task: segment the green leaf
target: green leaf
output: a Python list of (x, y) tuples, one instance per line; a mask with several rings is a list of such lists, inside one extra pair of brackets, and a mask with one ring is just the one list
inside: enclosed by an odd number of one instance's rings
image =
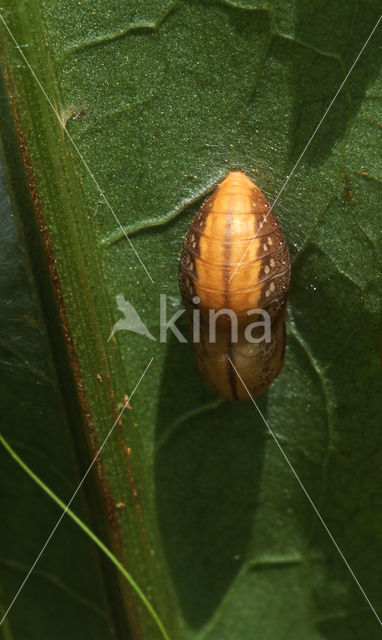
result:
[[(0, 286), (2, 303), (1, 308), (1, 431), (19, 452), (41, 475), (47, 484), (52, 487), (67, 501), (71, 496), (78, 482), (69, 445), (67, 426), (47, 345), (43, 322), (35, 299), (31, 294), (31, 282), (25, 255), (21, 249), (5, 188), (1, 171), (0, 187), (1, 247)], [(53, 628), (55, 639), (91, 637), (102, 640), (113, 637), (110, 616), (101, 584), (99, 564), (87, 539), (68, 521), (64, 521), (54, 536), (33, 573), (13, 605), (12, 612), (5, 620), (1, 628), (4, 640), (25, 637), (26, 629), (30, 638), (50, 637)], [(20, 471), (1, 447), (0, 456), (0, 620), (2, 618), (60, 515), (55, 505), (41, 495), (24, 472)], [(76, 511), (85, 514), (84, 504), (76, 502)]]
[[(293, 277), (288, 309), (286, 367), (259, 402), (259, 407), (377, 612), (381, 596), (381, 384), (382, 380), (381, 171), (380, 154), (381, 114), (380, 25), (377, 29), (299, 163), (299, 157), (380, 16), (374, 2), (293, 2), (181, 0), (177, 1), (45, 2), (4, 0), (3, 15), (20, 48), (0, 24), (4, 85), (2, 100), (6, 119), (2, 135), (15, 203), (28, 249), (48, 334), (59, 390), (69, 420), (81, 475), (153, 356), (152, 364), (101, 455), (97, 471), (104, 512), (97, 510), (98, 496), (94, 486), (87, 491), (91, 523), (107, 530), (109, 546), (150, 599), (171, 639), (310, 640), (380, 637), (380, 624), (252, 404), (239, 405), (218, 399), (194, 368), (190, 348), (169, 335), (166, 344), (159, 341), (159, 294), (167, 294), (167, 317), (181, 308), (176, 271), (183, 237), (205, 194), (231, 169), (244, 169), (272, 202), (278, 197), (276, 208), (293, 259)], [(157, 639), (159, 631), (143, 606), (119, 577), (120, 604), (111, 606), (117, 637), (126, 637), (125, 615), (132, 638)], [(113, 325), (122, 318), (115, 299), (120, 293), (132, 304), (156, 341), (135, 333), (119, 331), (108, 341)], [(21, 55), (29, 62), (77, 149), (73, 146)], [(13, 439), (23, 442), (25, 420), (19, 405)], [(52, 431), (41, 419), (39, 443)], [(184, 315), (176, 325), (187, 335), (188, 329)], [(47, 394), (34, 402), (44, 410)]]
[[(0, 442), (5, 449), (17, 463), (33, 481), (49, 495), (51, 499), (59, 505), (63, 511), (60, 518), (55, 526), (53, 533), (60, 523), (62, 518), (67, 514), (88, 536), (111, 561), (130, 584), (155, 621), (162, 634), (164, 639), (169, 640), (162, 623), (148, 600), (130, 574), (125, 569), (121, 562), (116, 558), (104, 544), (86, 525), (69, 507), (70, 501), (66, 505), (44, 483), (24, 462), (0, 434)], [(33, 563), (32, 569), (35, 567)]]

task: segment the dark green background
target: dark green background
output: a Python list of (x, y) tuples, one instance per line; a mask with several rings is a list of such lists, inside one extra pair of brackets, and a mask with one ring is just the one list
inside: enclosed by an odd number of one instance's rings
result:
[[(112, 324), (120, 318), (114, 296), (123, 292), (157, 338), (159, 293), (166, 293), (173, 313), (181, 304), (176, 278), (182, 239), (207, 190), (231, 169), (244, 169), (272, 203), (379, 16), (382, 3), (365, 1), (223, 2), (197, 1), (21, 2), (4, 1), (4, 17), (154, 279), (149, 280), (1, 24), (2, 65), (9, 77), (20, 126), (26, 139), (40, 204), (51, 240), (66, 311), (97, 440), (103, 440), (126, 393), (130, 393), (152, 355), (156, 357), (118, 431), (103, 452), (102, 462), (114, 511), (110, 521), (99, 512), (95, 489), (87, 487), (88, 517), (100, 533), (103, 518), (122, 544), (113, 546), (153, 602), (173, 640), (267, 640), (372, 640), (380, 637), (381, 628), (252, 405), (219, 401), (195, 371), (189, 344), (151, 342), (143, 336), (123, 332), (107, 343)], [(276, 210), (291, 252), (294, 268), (287, 323), (287, 357), (283, 372), (258, 404), (375, 608), (381, 600), (381, 389), (382, 375), (381, 182), (381, 31), (379, 27), (277, 203)], [(84, 428), (76, 408), (70, 404), (70, 376), (60, 340), (60, 328), (38, 246), (38, 237), (19, 173), (15, 140), (7, 121), (11, 109), (3, 90), (3, 145), (20, 218), (36, 279), (30, 285), (37, 294), (49, 340), (35, 326), (14, 230), (5, 222), (1, 228), (8, 257), (3, 263), (5, 331), (3, 364), (10, 389), (3, 397), (4, 432), (24, 458), (64, 498), (74, 484), (67, 434), (71, 433), (80, 471), (87, 461), (79, 433)], [(120, 605), (113, 595), (103, 608), (96, 561), (86, 540), (68, 522), (57, 535), (39, 568), (63, 581), (71, 606), (36, 573), (9, 617), (9, 638), (38, 637), (49, 626), (52, 640), (72, 637), (110, 638), (107, 624), (77, 597), (112, 612), (119, 637), (127, 637)], [(12, 563), (28, 567), (54, 521), (56, 510), (5, 456), (4, 463), (1, 554), (8, 564), (2, 570), (1, 599), (8, 603), (23, 575)], [(138, 617), (130, 618), (133, 638), (159, 638), (145, 610), (135, 603)], [(57, 419), (62, 404), (69, 430)], [(58, 395), (46, 390), (53, 380)], [(178, 326), (188, 332), (184, 316)], [(56, 473), (69, 477), (69, 486)]]

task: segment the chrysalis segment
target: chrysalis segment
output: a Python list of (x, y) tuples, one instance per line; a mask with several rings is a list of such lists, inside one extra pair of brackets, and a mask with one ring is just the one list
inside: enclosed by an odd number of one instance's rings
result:
[[(200, 342), (193, 342), (193, 351), (197, 366), (207, 381), (223, 396), (236, 400), (249, 400), (248, 393), (237, 375), (236, 368), (253, 398), (264, 392), (281, 370), (284, 360), (286, 303), (290, 285), (291, 268), (289, 254), (279, 223), (260, 189), (243, 172), (235, 171), (229, 174), (206, 201), (192, 223), (184, 241), (179, 270), (179, 281), (182, 297), (192, 324), (196, 308), (200, 314)], [(264, 320), (268, 314), (270, 329), (268, 336), (261, 324), (254, 328), (253, 322)], [(216, 318), (215, 325), (216, 331), (211, 331), (211, 317)], [(237, 336), (232, 328), (232, 322), (237, 323)], [(195, 303), (195, 296), (201, 302)]]

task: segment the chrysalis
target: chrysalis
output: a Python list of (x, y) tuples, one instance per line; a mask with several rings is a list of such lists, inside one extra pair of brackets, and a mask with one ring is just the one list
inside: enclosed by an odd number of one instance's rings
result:
[(286, 304), (290, 285), (291, 267), (288, 249), (278, 221), (261, 191), (243, 172), (233, 170), (221, 183), (212, 195), (205, 202), (193, 221), (185, 238), (179, 267), (179, 282), (182, 298), (190, 318), (194, 357), (199, 370), (210, 385), (220, 394), (233, 400), (249, 400), (248, 391), (254, 398), (264, 392), (279, 373), (283, 365), (285, 350), (285, 326)]

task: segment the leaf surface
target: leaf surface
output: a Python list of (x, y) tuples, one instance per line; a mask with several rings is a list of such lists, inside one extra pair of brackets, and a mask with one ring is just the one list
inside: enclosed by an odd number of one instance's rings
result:
[[(168, 2), (24, 2), (19, 8), (5, 0), (3, 14), (21, 48), (16, 50), (4, 29), (1, 33), (4, 71), (35, 206), (37, 224), (49, 241), (48, 261), (71, 339), (68, 354), (94, 454), (153, 356), (154, 360), (102, 454), (99, 479), (104, 498), (111, 546), (148, 595), (173, 639), (266, 640), (378, 638), (381, 627), (253, 405), (221, 401), (205, 384), (194, 367), (190, 347), (169, 334), (165, 343), (159, 341), (159, 295), (167, 295), (167, 319), (181, 307), (176, 271), (183, 237), (206, 193), (231, 169), (245, 169), (275, 207), (291, 252), (294, 273), (288, 309), (286, 365), (258, 405), (373, 605), (377, 608), (381, 593), (381, 352), (381, 114), (380, 26), (376, 31), (305, 152), (301, 154), (378, 19), (380, 9), (375, 2), (274, 2), (183, 0)], [(152, 620), (120, 582), (132, 638), (157, 638)], [(113, 325), (122, 318), (115, 299), (122, 293), (156, 339), (121, 330), (108, 342)], [(19, 53), (26, 55), (83, 159), (76, 152)], [(62, 384), (68, 374), (55, 351), (55, 363)], [(48, 318), (54, 303), (48, 298), (43, 312)], [(184, 314), (176, 325), (188, 336)], [(40, 297), (49, 285), (45, 276), (39, 284)], [(12, 160), (12, 144), (7, 142), (8, 165)]]

